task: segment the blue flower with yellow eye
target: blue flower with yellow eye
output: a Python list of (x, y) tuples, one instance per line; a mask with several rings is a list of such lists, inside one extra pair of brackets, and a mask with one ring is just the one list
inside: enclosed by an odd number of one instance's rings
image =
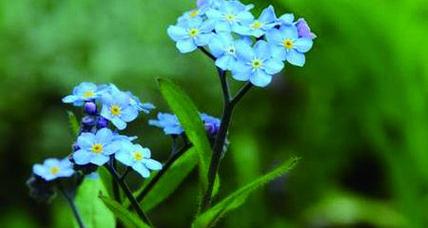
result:
[(49, 159), (45, 160), (43, 164), (35, 164), (33, 167), (33, 173), (47, 181), (51, 181), (58, 178), (70, 177), (74, 174), (73, 165), (67, 158), (61, 160), (50, 158), (52, 159)]
[(231, 34), (229, 33), (220, 33), (214, 35), (211, 41), (208, 45), (212, 55), (216, 56), (216, 60), (215, 62), (216, 66), (222, 69), (223, 70), (231, 70), (234, 65), (236, 61), (237, 54), (236, 53), (236, 42), (240, 42), (239, 41), (235, 41)]
[[(153, 104), (149, 103), (142, 103), (138, 97), (134, 95), (129, 91), (127, 91), (123, 93), (125, 93), (128, 95), (129, 99), (129, 104), (139, 111), (141, 111), (147, 114), (150, 113), (151, 110), (155, 109), (155, 106)], [(105, 91), (109, 91), (111, 93), (118, 93), (123, 92), (117, 88), (118, 87), (113, 84), (111, 84), (107, 87), (109, 88)]]
[(79, 165), (94, 164), (99, 166), (103, 165), (109, 161), (109, 156), (117, 152), (121, 147), (125, 139), (121, 140), (112, 140), (116, 138), (115, 137), (111, 130), (107, 128), (103, 128), (95, 134), (91, 133), (83, 133), (78, 137), (77, 141), (77, 145), (79, 149), (73, 153), (73, 159), (75, 163)]
[(150, 176), (150, 170), (158, 171), (162, 169), (162, 164), (155, 160), (151, 159), (151, 153), (148, 148), (144, 148), (138, 144), (126, 143), (121, 147), (120, 151), (115, 154), (115, 158), (122, 163), (127, 166), (132, 167), (132, 169), (139, 173), (142, 177), (147, 178)]
[(72, 103), (76, 106), (80, 106), (84, 105), (84, 103), (88, 101), (92, 101), (100, 97), (101, 92), (98, 88), (96, 84), (88, 82), (83, 82), (76, 86), (73, 90), (73, 91), (72, 95), (68, 95), (61, 100), (65, 103)]
[(196, 17), (191, 20), (182, 20), (176, 25), (169, 26), (167, 30), (168, 35), (176, 42), (176, 46), (181, 53), (188, 53), (194, 51), (197, 47), (206, 46), (209, 42), (213, 34), (213, 27), (214, 29), (213, 23), (208, 21), (204, 21), (201, 17)]
[(269, 7), (263, 10), (259, 18), (253, 21), (248, 21), (242, 25), (237, 27), (235, 31), (237, 33), (241, 35), (246, 35), (253, 36), (257, 38), (259, 38), (263, 36), (266, 32), (267, 31), (271, 29), (277, 25), (277, 20), (273, 6), (269, 6)]
[(162, 128), (165, 134), (168, 135), (179, 135), (183, 133), (184, 131), (176, 115), (171, 114), (167, 113), (158, 113), (157, 118), (156, 120), (149, 120), (149, 125), (156, 126), (154, 127)]
[(133, 99), (128, 93), (113, 89), (109, 93), (104, 93), (101, 99), (102, 103), (101, 116), (111, 121), (114, 126), (121, 130), (125, 129), (127, 125), (127, 122), (130, 122), (136, 119), (139, 113), (138, 106), (131, 104)]
[(205, 13), (209, 21), (215, 22), (215, 30), (217, 33), (224, 32), (236, 32), (240, 25), (249, 23), (253, 21), (254, 17), (249, 11), (253, 6), (251, 5), (247, 6), (238, 1), (224, 1), (216, 8), (211, 8)]
[(232, 70), (232, 77), (237, 80), (242, 81), (250, 81), (253, 85), (261, 87), (265, 87), (270, 83), (272, 79), (272, 75), (279, 73), (284, 67), (283, 62), (277, 58), (273, 58), (270, 51), (270, 47), (266, 41), (260, 40), (252, 47), (246, 43), (242, 42), (237, 46), (238, 60), (233, 69)]
[(286, 60), (293, 65), (299, 66), (303, 66), (305, 62), (305, 58), (304, 53), (308, 52), (312, 47), (313, 43), (312, 39), (304, 38), (299, 38), (298, 31), (295, 26), (282, 26), (278, 29), (272, 29), (266, 34), (266, 38), (272, 47), (272, 54), (273, 56), (282, 60)]

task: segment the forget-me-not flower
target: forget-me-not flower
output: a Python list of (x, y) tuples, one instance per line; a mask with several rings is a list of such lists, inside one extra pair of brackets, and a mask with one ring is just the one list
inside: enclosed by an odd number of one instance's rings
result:
[(127, 122), (131, 122), (137, 118), (139, 111), (137, 106), (131, 104), (131, 98), (128, 93), (120, 91), (114, 90), (109, 91), (111, 92), (103, 94), (101, 99), (102, 103), (101, 116), (107, 119), (112, 122), (114, 126), (121, 130), (125, 129), (127, 125)]
[(217, 33), (222, 32), (236, 32), (241, 24), (245, 24), (249, 23), (253, 21), (254, 17), (249, 11), (253, 5), (247, 6), (238, 1), (225, 1), (220, 4), (218, 8), (211, 8), (205, 13), (208, 18), (208, 21), (212, 21), (215, 25), (215, 30)]
[(114, 135), (111, 130), (107, 128), (103, 128), (95, 134), (91, 133), (82, 133), (77, 140), (77, 144), (80, 149), (73, 153), (73, 158), (76, 164), (80, 165), (93, 164), (100, 166), (103, 165), (109, 161), (109, 156), (117, 152), (121, 147), (122, 143), (123, 142), (119, 140), (113, 141)]
[(47, 181), (49, 181), (53, 180), (57, 178), (68, 177), (72, 176), (74, 172), (73, 168), (73, 164), (66, 158), (62, 160), (54, 159), (53, 158), (45, 160), (43, 164), (35, 164), (33, 167), (33, 173)]
[(277, 25), (277, 20), (273, 6), (269, 6), (269, 7), (263, 10), (259, 18), (253, 21), (249, 21), (240, 26), (237, 27), (236, 32), (241, 35), (250, 35), (255, 37), (258, 38), (262, 37), (266, 32), (267, 31), (271, 29)]
[(249, 81), (253, 84), (260, 87), (265, 87), (270, 83), (272, 79), (272, 75), (280, 72), (284, 68), (284, 64), (281, 60), (277, 58), (273, 58), (271, 54), (270, 47), (266, 41), (260, 40), (255, 44), (253, 48), (246, 43), (242, 42), (237, 46), (238, 60), (234, 67), (232, 71), (232, 77), (237, 80), (242, 81)]
[(167, 135), (179, 135), (183, 133), (184, 131), (176, 115), (171, 114), (167, 113), (158, 113), (157, 118), (156, 120), (149, 120), (149, 125), (155, 126), (163, 129), (164, 133)]
[[(131, 106), (135, 107), (138, 111), (141, 111), (147, 114), (150, 113), (151, 110), (155, 109), (155, 106), (153, 104), (149, 103), (142, 103), (138, 97), (134, 95), (129, 91), (127, 91), (123, 93), (125, 93), (127, 94), (129, 98), (129, 102)], [(108, 87), (108, 91), (112, 93), (115, 93), (124, 92), (119, 89), (114, 84), (110, 84)]]
[(151, 159), (151, 151), (147, 148), (143, 148), (140, 144), (124, 143), (120, 151), (115, 154), (115, 158), (119, 161), (125, 165), (130, 167), (139, 173), (142, 177), (147, 178), (150, 176), (150, 170), (162, 170), (162, 164), (155, 160)]
[(295, 26), (283, 26), (278, 29), (273, 29), (269, 31), (266, 35), (267, 40), (272, 46), (272, 54), (273, 56), (282, 60), (286, 60), (290, 63), (297, 66), (303, 66), (305, 62), (305, 58), (304, 53), (308, 52), (312, 47), (313, 43), (312, 39), (304, 38), (299, 38), (298, 31)]
[(176, 42), (176, 46), (181, 53), (188, 53), (194, 51), (197, 47), (204, 46), (208, 44), (213, 34), (213, 23), (208, 21), (204, 21), (201, 17), (196, 17), (191, 20), (182, 20), (176, 25), (171, 25), (167, 30), (168, 35)]
[(236, 41), (235, 41), (231, 34), (229, 33), (221, 33), (214, 35), (211, 41), (208, 45), (212, 55), (216, 56), (216, 60), (215, 62), (216, 66), (222, 69), (223, 70), (231, 70), (234, 65), (236, 61), (237, 54), (236, 51), (236, 47), (235, 43), (240, 41)]
[(101, 93), (98, 88), (96, 84), (88, 82), (83, 82), (76, 86), (73, 90), (73, 91), (72, 95), (68, 95), (61, 100), (65, 103), (72, 103), (76, 106), (82, 106), (87, 101), (92, 101), (98, 98), (100, 98), (99, 97)]

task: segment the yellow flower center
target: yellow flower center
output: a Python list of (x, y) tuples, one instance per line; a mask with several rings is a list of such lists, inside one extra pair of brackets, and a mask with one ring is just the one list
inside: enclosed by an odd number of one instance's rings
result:
[(103, 145), (99, 144), (94, 144), (92, 147), (91, 151), (95, 154), (99, 154), (103, 152)]
[(90, 98), (94, 96), (95, 94), (93, 91), (89, 90), (87, 91), (86, 91), (83, 93), (83, 97), (86, 98)]
[(233, 14), (226, 14), (225, 17), (226, 20), (230, 22), (234, 22), (236, 20), (236, 16)]
[(121, 113), (121, 107), (117, 105), (113, 105), (110, 107), (110, 111), (113, 116), (119, 116)]
[(255, 58), (251, 63), (253, 69), (258, 69), (262, 67), (263, 66), (263, 62), (259, 59)]
[(55, 175), (59, 173), (60, 169), (58, 166), (54, 166), (50, 168), (50, 173), (53, 175)]
[(199, 15), (200, 11), (196, 9), (191, 11), (190, 11), (189, 15), (191, 15), (189, 16), (193, 18)]
[(294, 46), (294, 42), (290, 39), (285, 39), (283, 42), (283, 46), (288, 49), (292, 49)]
[(134, 159), (137, 161), (141, 161), (144, 157), (140, 151), (135, 151), (133, 155)]
[(251, 28), (256, 29), (258, 29), (262, 27), (263, 26), (263, 22), (262, 24), (261, 22), (256, 20), (255, 22), (251, 24)]
[(198, 36), (199, 32), (199, 30), (195, 28), (191, 28), (193, 29), (190, 29), (188, 33), (190, 37), (194, 38), (194, 37)]

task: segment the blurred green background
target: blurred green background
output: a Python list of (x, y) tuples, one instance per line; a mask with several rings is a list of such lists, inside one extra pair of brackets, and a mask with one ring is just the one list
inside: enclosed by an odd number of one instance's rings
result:
[[(290, 174), (251, 196), (246, 205), (230, 214), (218, 226), (229, 227), (428, 227), (428, 63), (428, 5), (425, 0), (390, 1), (382, 0), (281, 0), (271, 1), (257, 0), (255, 13), (272, 3), (278, 14), (292, 12), (299, 17), (305, 17), (318, 37), (303, 69), (290, 66), (265, 89), (254, 89), (243, 101), (236, 112), (230, 135), (231, 147), (222, 164), (222, 189), (219, 196), (226, 195), (294, 154), (302, 157), (300, 164)], [(201, 52), (181, 56), (166, 34), (166, 29), (183, 11), (193, 8), (194, 2), (187, 0), (103, 0), (0, 0), (0, 227), (70, 227), (71, 213), (60, 196), (51, 205), (39, 204), (29, 198), (25, 182), (31, 171), (32, 164), (51, 156), (62, 157), (68, 154), (73, 139), (68, 128), (66, 110), (73, 109), (61, 103), (61, 98), (70, 93), (73, 87), (81, 81), (112, 82), (155, 104), (159, 111), (169, 111), (158, 90), (155, 79), (159, 77), (171, 78), (185, 88), (201, 110), (217, 116), (221, 114), (222, 96), (213, 65)], [(192, 219), (196, 206), (196, 188), (197, 174), (193, 173), (166, 202), (148, 214), (160, 227), (185, 227)], [(129, 127), (128, 134), (140, 136), (140, 142), (152, 148), (154, 157), (164, 160), (168, 157), (170, 141), (161, 131), (147, 126), (147, 119), (156, 115), (152, 113), (150, 117), (144, 116)]]

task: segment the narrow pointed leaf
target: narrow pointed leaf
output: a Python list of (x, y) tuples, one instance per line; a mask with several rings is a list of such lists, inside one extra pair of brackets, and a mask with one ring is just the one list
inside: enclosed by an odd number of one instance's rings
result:
[(118, 219), (123, 222), (126, 227), (139, 228), (143, 228), (150, 227), (141, 220), (140, 219), (137, 215), (132, 213), (129, 211), (123, 206), (117, 202), (105, 196), (101, 195), (99, 197), (110, 210), (116, 217)]
[(199, 114), (198, 110), (188, 95), (186, 95), (184, 91), (172, 82), (164, 79), (158, 79), (160, 90), (164, 98), (172, 110), (177, 116), (187, 135), (197, 151), (199, 155), (199, 165), (201, 182), (203, 191), (207, 190), (208, 182), (207, 175), (211, 152), (211, 147), (207, 137), (206, 132)]
[(228, 212), (241, 206), (245, 203), (246, 199), (249, 195), (249, 194), (273, 180), (288, 172), (290, 170), (295, 166), (299, 159), (300, 158), (293, 157), (279, 166), (279, 167), (241, 188), (230, 195), (196, 218), (193, 224), (193, 228), (211, 227), (222, 217)]
[(70, 111), (67, 111), (67, 113), (69, 121), (70, 128), (72, 132), (73, 135), (77, 136), (79, 134), (80, 128), (79, 123), (74, 113)]

